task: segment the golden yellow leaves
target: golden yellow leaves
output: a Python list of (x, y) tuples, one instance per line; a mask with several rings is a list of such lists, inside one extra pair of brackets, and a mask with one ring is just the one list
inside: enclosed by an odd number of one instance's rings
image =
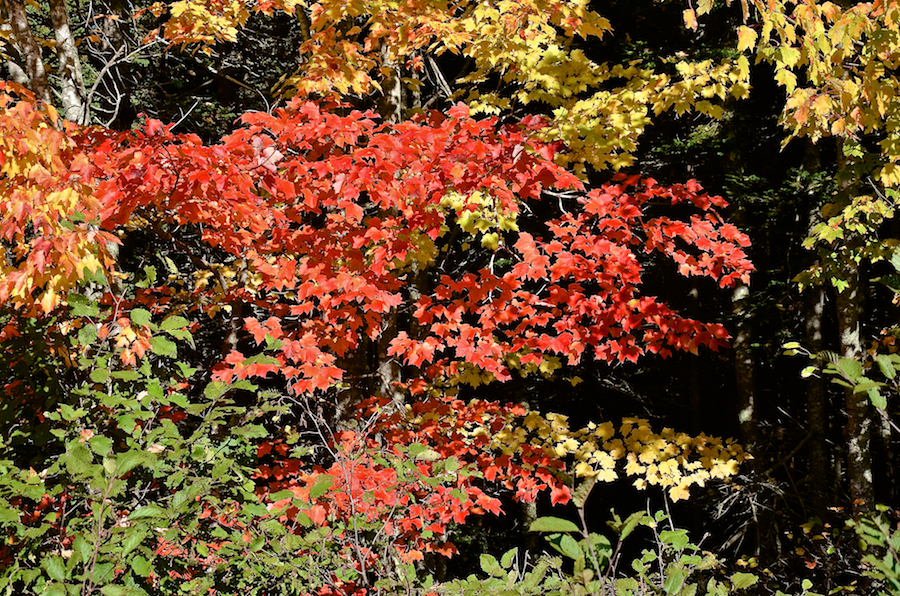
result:
[(168, 8), (169, 18), (165, 25), (165, 37), (173, 44), (188, 44), (199, 43), (201, 51), (211, 54), (211, 47), (217, 40), (236, 42), (238, 29), (243, 27), (250, 15), (248, 8), (245, 3), (238, 0), (219, 2), (207, 2), (200, 0), (179, 0), (167, 5), (158, 1), (147, 9), (156, 16), (161, 17)]
[(701, 434), (695, 437), (666, 428), (660, 433), (654, 432), (646, 420), (626, 417), (618, 428), (608, 422), (599, 425), (591, 423), (579, 430), (570, 429), (567, 417), (552, 413), (544, 416), (530, 410), (524, 417), (512, 420), (501, 430), (491, 435), (490, 449), (510, 456), (520, 451), (523, 445), (543, 451), (552, 457), (570, 462), (575, 476), (579, 478), (594, 478), (606, 482), (614, 481), (622, 475), (636, 477), (634, 484), (639, 490), (653, 485), (665, 489), (673, 500), (686, 499), (689, 495), (689, 488), (694, 485), (703, 486), (707, 481), (732, 477), (737, 473), (739, 464), (750, 458), (735, 442)]
[[(754, 27), (739, 27), (738, 32), (738, 51), (756, 50), (758, 58), (772, 63), (776, 69), (776, 81), (786, 89), (789, 97), (781, 120), (792, 136), (801, 135), (816, 140), (829, 134), (855, 140), (862, 134), (890, 131), (897, 127), (893, 120), (900, 109), (900, 78), (895, 74), (900, 54), (900, 7), (897, 2), (856, 4), (844, 9), (831, 2), (816, 3), (797, 0), (756, 0), (752, 3), (759, 15), (759, 23)], [(882, 149), (883, 160), (889, 164), (900, 159), (898, 152)], [(890, 187), (898, 182), (888, 167), (881, 180)]]
[(517, 218), (518, 214), (515, 210), (503, 208), (500, 201), (495, 197), (483, 191), (476, 191), (463, 195), (452, 190), (441, 199), (440, 208), (455, 211), (457, 223), (463, 231), (474, 236), (480, 236), (482, 246), (494, 250), (499, 247), (501, 231), (518, 231)]
[(683, 11), (683, 19), (686, 27), (695, 31), (696, 31), (698, 27), (697, 16), (695, 10), (692, 8)]
[(744, 26), (740, 26), (738, 29), (738, 51), (741, 52), (748, 50), (752, 50), (755, 46), (757, 38), (757, 33), (751, 28)]
[[(100, 204), (75, 169), (84, 166), (84, 156), (78, 153), (66, 132), (57, 128), (60, 122), (54, 110), (35, 109), (26, 91), (8, 84), (0, 90), (0, 101), (5, 107), (0, 118), (0, 242), (7, 256), (0, 263), (0, 300), (30, 312), (37, 310), (48, 313), (64, 302), (66, 292), (85, 277), (86, 272), (93, 274), (107, 270), (112, 263), (105, 251), (105, 244), (116, 239), (87, 223), (96, 216)], [(26, 99), (11, 105), (15, 98), (6, 89)]]

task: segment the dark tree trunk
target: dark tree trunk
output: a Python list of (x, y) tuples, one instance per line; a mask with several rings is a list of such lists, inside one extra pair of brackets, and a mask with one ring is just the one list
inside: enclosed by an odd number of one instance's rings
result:
[(736, 326), (732, 343), (739, 412), (740, 438), (746, 449), (752, 453), (759, 442), (759, 416), (755, 380), (755, 363), (751, 347), (753, 334), (752, 322), (744, 307), (749, 293), (749, 288), (742, 284), (734, 289), (733, 294), (734, 313), (736, 318)]
[[(827, 506), (832, 505), (834, 481), (830, 464), (827, 445), (828, 427), (827, 402), (828, 396), (826, 382), (821, 376), (811, 376), (807, 381), (806, 403), (807, 407), (807, 419), (810, 438), (808, 442), (809, 474), (812, 493), (812, 506), (817, 515), (824, 516)], [(805, 296), (805, 344), (812, 353), (819, 353), (823, 348), (823, 336), (822, 329), (826, 295), (824, 288), (818, 286), (807, 289)]]

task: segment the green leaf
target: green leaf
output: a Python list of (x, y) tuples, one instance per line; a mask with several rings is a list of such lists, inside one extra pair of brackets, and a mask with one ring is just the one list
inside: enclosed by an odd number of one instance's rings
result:
[(191, 323), (186, 318), (179, 316), (170, 316), (163, 320), (160, 326), (160, 330), (164, 331), (168, 331), (185, 328)]
[(73, 475), (79, 475), (88, 472), (91, 468), (93, 461), (92, 455), (84, 443), (72, 442), (67, 445), (66, 469)]
[(90, 378), (92, 382), (99, 383), (105, 383), (109, 380), (110, 376), (110, 371), (105, 368), (96, 368), (91, 370), (90, 374)]
[(265, 544), (265, 537), (261, 535), (254, 538), (250, 543), (248, 547), (251, 552), (257, 552), (262, 549)]
[(148, 560), (140, 555), (131, 558), (130, 564), (135, 574), (140, 577), (147, 577), (150, 573), (150, 564)]
[(309, 496), (310, 494), (310, 499), (317, 499), (326, 493), (334, 484), (334, 478), (328, 475), (320, 475), (316, 480), (310, 489)]
[(801, 588), (805, 591), (809, 591), (812, 587), (813, 586), (813, 582), (812, 581), (808, 579), (804, 579), (801, 583)]
[(861, 393), (870, 391), (871, 389), (881, 387), (885, 385), (884, 383), (877, 382), (869, 380), (865, 377), (861, 377), (860, 381), (854, 388), (854, 393)]
[(571, 535), (567, 534), (551, 534), (545, 538), (554, 549), (569, 558), (575, 560), (583, 556), (582, 551), (577, 541)]
[(549, 516), (539, 518), (530, 524), (529, 531), (536, 532), (579, 532), (578, 526), (571, 521), (560, 518)]
[(98, 303), (82, 295), (71, 293), (66, 297), (72, 316), (77, 317), (82, 317), (95, 318), (99, 316), (99, 308)]
[(613, 550), (610, 540), (604, 535), (596, 533), (589, 533), (590, 545), (588, 545), (587, 541), (581, 541), (586, 555), (590, 555), (590, 549), (593, 548), (594, 553), (598, 559), (598, 563), (601, 564), (610, 558)]
[(75, 409), (67, 404), (60, 404), (60, 413), (64, 421), (70, 422), (78, 419), (86, 414), (85, 410), (81, 408)]
[(41, 594), (41, 596), (67, 596), (67, 590), (65, 584), (55, 583), (47, 586)]
[(482, 571), (487, 574), (493, 576), (497, 573), (502, 573), (502, 569), (496, 558), (489, 554), (480, 554), (480, 566)]
[(675, 530), (673, 531), (662, 531), (660, 534), (660, 539), (662, 543), (670, 546), (674, 549), (678, 551), (684, 550), (687, 546), (689, 541), (688, 535), (686, 530)]
[(888, 379), (893, 380), (897, 374), (891, 358), (889, 355), (881, 354), (876, 355), (876, 361), (883, 375)]
[(754, 574), (739, 572), (731, 575), (731, 582), (734, 589), (743, 589), (755, 585), (759, 579)]
[(140, 373), (136, 371), (130, 370), (117, 370), (110, 373), (111, 377), (119, 379), (126, 381), (134, 381), (140, 379)]
[(621, 541), (625, 540), (630, 533), (634, 530), (644, 517), (644, 512), (634, 512), (626, 519), (622, 526), (619, 538)]
[(157, 279), (157, 271), (155, 267), (149, 265), (144, 267), (144, 271), (146, 276), (146, 280), (144, 281), (144, 285), (136, 284), (140, 287), (149, 287), (155, 283)]
[(868, 391), (868, 395), (872, 404), (877, 408), (881, 410), (886, 410), (887, 406), (887, 401), (885, 396), (881, 394), (877, 388), (872, 388)]
[(854, 381), (858, 379), (862, 375), (863, 369), (862, 363), (855, 359), (847, 358), (840, 358), (837, 363), (837, 368), (851, 380)]
[(141, 308), (137, 308), (132, 310), (130, 314), (130, 318), (133, 324), (137, 326), (146, 326), (150, 324), (151, 318), (151, 314), (148, 310)]
[(62, 558), (58, 556), (52, 556), (43, 560), (42, 565), (50, 578), (59, 581), (63, 581), (65, 578), (65, 564)]
[(441, 457), (440, 453), (434, 450), (430, 449), (424, 449), (418, 453), (414, 458), (418, 460), (431, 461), (438, 461)]
[(455, 472), (460, 469), (461, 465), (458, 459), (454, 456), (450, 456), (443, 461), (444, 465), (444, 469), (448, 472)]
[(78, 331), (78, 343), (82, 346), (89, 346), (95, 341), (98, 335), (97, 327), (92, 324), (86, 324)]
[(664, 583), (663, 588), (666, 594), (672, 595), (677, 594), (680, 592), (684, 584), (686, 577), (685, 571), (679, 568), (672, 570), (668, 570)]
[(204, 397), (208, 400), (212, 401), (216, 400), (224, 394), (229, 388), (229, 384), (217, 381), (213, 381), (204, 388)]
[(128, 596), (128, 590), (123, 586), (116, 585), (110, 584), (100, 588), (100, 592), (106, 596)]
[(893, 252), (890, 261), (894, 267), (896, 271), (900, 272), (900, 247)]
[(93, 452), (97, 455), (101, 456), (105, 456), (109, 454), (112, 448), (113, 442), (111, 438), (100, 435), (97, 435), (88, 440), (88, 444)]
[(89, 561), (92, 550), (92, 546), (88, 540), (81, 535), (77, 535), (73, 541), (72, 547), (80, 556), (81, 561), (85, 562)]
[(513, 548), (504, 553), (500, 562), (501, 566), (505, 569), (510, 569), (514, 560), (515, 560), (518, 550), (518, 548)]
[(121, 556), (124, 557), (127, 555), (141, 544), (147, 535), (147, 532), (143, 530), (132, 530), (126, 537), (122, 544), (121, 551)]
[(266, 507), (258, 503), (245, 503), (242, 507), (243, 511), (255, 517), (262, 517), (266, 516), (269, 512)]
[(134, 510), (127, 519), (132, 520), (147, 518), (162, 517), (167, 516), (167, 511), (155, 504), (152, 503)]
[(155, 336), (150, 339), (150, 347), (153, 352), (159, 355), (173, 357), (177, 355), (177, 347), (175, 343), (165, 337)]
[(131, 450), (124, 453), (119, 456), (115, 471), (117, 476), (122, 476), (136, 467), (144, 464), (151, 460), (147, 452), (135, 450)]

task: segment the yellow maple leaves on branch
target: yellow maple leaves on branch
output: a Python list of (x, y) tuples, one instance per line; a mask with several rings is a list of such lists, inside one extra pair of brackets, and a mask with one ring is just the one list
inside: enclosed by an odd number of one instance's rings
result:
[[(0, 83), (0, 230), (0, 244), (6, 254), (0, 265), (0, 301), (30, 313), (53, 311), (61, 302), (66, 291), (85, 279), (85, 274), (101, 274), (111, 266), (112, 260), (105, 247), (108, 242), (117, 243), (117, 238), (91, 224), (101, 210), (101, 202), (95, 197), (91, 185), (81, 175), (87, 164), (84, 154), (80, 153), (67, 133), (68, 127), (50, 105), (37, 109), (29, 92), (12, 83)], [(16, 96), (26, 100), (16, 102)]]
[(558, 472), (573, 476), (567, 482), (612, 482), (624, 477), (634, 477), (633, 485), (641, 490), (653, 485), (664, 489), (673, 501), (689, 498), (691, 486), (704, 486), (707, 481), (727, 479), (735, 476), (741, 463), (752, 458), (732, 439), (725, 440), (701, 434), (694, 436), (668, 428), (656, 433), (646, 419), (626, 418), (617, 426), (610, 422), (598, 424), (591, 422), (580, 428), (572, 428), (568, 416), (554, 413), (544, 414), (519, 406), (497, 410), (487, 402), (475, 400), (466, 404), (456, 399), (450, 407), (437, 408), (419, 403), (407, 407), (404, 418), (393, 422), (392, 428), (412, 431), (418, 440), (449, 434), (473, 448), (476, 453), (488, 454), (499, 461), (509, 460), (503, 466), (535, 471), (549, 462), (566, 462), (566, 468)]
[(886, 187), (900, 187), (900, 102), (900, 78), (896, 75), (900, 61), (900, 4), (894, 0), (879, 0), (843, 6), (830, 1), (818, 2), (811, 0), (780, 0), (774, 1), (742, 0), (745, 24), (737, 28), (737, 49), (741, 52), (755, 52), (756, 60), (772, 64), (776, 82), (785, 89), (787, 95), (781, 121), (789, 133), (784, 143), (795, 137), (806, 137), (814, 142), (828, 135), (845, 139), (845, 153), (851, 157), (865, 135), (876, 135), (880, 162), (872, 174)]
[[(537, 104), (552, 111), (552, 118), (540, 135), (544, 140), (563, 141), (568, 151), (558, 158), (581, 174), (586, 167), (619, 169), (633, 164), (637, 141), (655, 115), (671, 110), (680, 115), (694, 111), (714, 119), (722, 117), (722, 105), (729, 96), (740, 98), (747, 96), (749, 69), (746, 58), (692, 61), (677, 57), (664, 58), (660, 67), (651, 68), (635, 60), (622, 64), (596, 63), (573, 40), (599, 40), (613, 31), (609, 21), (589, 8), (587, 0), (460, 0), (453, 2), (418, 1), (399, 3), (382, 0), (321, 0), (312, 4), (295, 0), (260, 0), (252, 2), (209, 0), (181, 0), (168, 5), (159, 2), (149, 9), (159, 16), (169, 14), (160, 32), (170, 43), (198, 47), (208, 53), (216, 40), (233, 41), (252, 13), (280, 11), (297, 15), (309, 36), (298, 50), (299, 65), (282, 79), (278, 91), (286, 95), (357, 97), (390, 92), (383, 86), (400, 84), (415, 95), (427, 77), (448, 100), (464, 100), (475, 113), (502, 114), (519, 105)], [(465, 58), (470, 66), (456, 80), (444, 74), (435, 59), (450, 54)]]

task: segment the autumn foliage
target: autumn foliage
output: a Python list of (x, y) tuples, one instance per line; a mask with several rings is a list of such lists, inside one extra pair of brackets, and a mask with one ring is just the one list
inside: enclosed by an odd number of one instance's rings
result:
[[(7, 394), (32, 395), (37, 412), (57, 426), (50, 448), (64, 453), (51, 472), (25, 469), (22, 482), (48, 494), (61, 512), (73, 498), (85, 514), (98, 506), (96, 547), (110, 531), (141, 558), (130, 566), (129, 585), (151, 587), (173, 579), (202, 582), (203, 569), (227, 570), (230, 557), (271, 551), (316, 554), (319, 541), (350, 565), (346, 579), (321, 571), (308, 585), (324, 582), (335, 592), (354, 592), (399, 560), (420, 560), (427, 551), (453, 554), (447, 528), (476, 514), (501, 513), (500, 492), (527, 502), (548, 490), (553, 504), (569, 502), (575, 482), (637, 477), (636, 486), (661, 485), (674, 501), (688, 496), (689, 486), (732, 475), (745, 454), (734, 444), (667, 431), (655, 434), (643, 420), (570, 429), (564, 418), (488, 401), (460, 401), (458, 390), (578, 363), (586, 358), (614, 362), (722, 346), (729, 337), (723, 326), (689, 319), (641, 289), (648, 258), (667, 257), (682, 276), (707, 276), (724, 288), (748, 279), (747, 238), (717, 213), (726, 203), (692, 182), (667, 187), (645, 177), (617, 175), (595, 189), (553, 161), (567, 147), (535, 137), (546, 121), (531, 116), (514, 123), (471, 117), (465, 104), (396, 124), (337, 103), (296, 100), (272, 113), (246, 113), (237, 129), (212, 145), (152, 119), (130, 132), (70, 126), (13, 84), (3, 90), (3, 207), (0, 231), (7, 254), (0, 287), (6, 308), (4, 339), (37, 342), (28, 325), (38, 320), (50, 355), (66, 360), (73, 404), (40, 403), (27, 381), (7, 379)], [(58, 520), (32, 536), (20, 531), (6, 555), (57, 543), (69, 555), (54, 555), (50, 577), (61, 585), (83, 566), (83, 585), (102, 585), (117, 575), (94, 575), (96, 557)], [(392, 390), (409, 400), (404, 406), (364, 384), (348, 364), (373, 341), (400, 365)], [(137, 253), (134, 236), (164, 245), (154, 257)], [(10, 503), (3, 519), (20, 519), (16, 504)], [(217, 325), (232, 330), (228, 339), (207, 330)], [(172, 526), (166, 533), (155, 530), (161, 516)], [(299, 440), (298, 427), (316, 438)], [(223, 348), (204, 349), (216, 337)]]

